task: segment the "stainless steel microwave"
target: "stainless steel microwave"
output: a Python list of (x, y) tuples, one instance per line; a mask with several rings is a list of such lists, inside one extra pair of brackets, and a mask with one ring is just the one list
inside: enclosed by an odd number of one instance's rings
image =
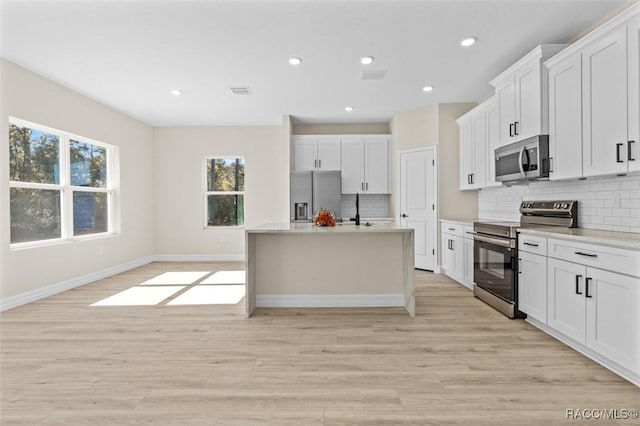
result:
[(496, 181), (509, 183), (513, 182), (547, 178), (549, 177), (549, 148), (548, 135), (539, 135), (495, 149), (495, 165)]

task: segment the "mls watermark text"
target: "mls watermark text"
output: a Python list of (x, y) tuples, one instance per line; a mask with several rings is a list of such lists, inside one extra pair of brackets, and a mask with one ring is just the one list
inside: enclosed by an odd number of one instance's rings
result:
[(638, 409), (630, 408), (631, 409), (624, 408), (620, 409), (616, 408), (570, 408), (565, 410), (565, 418), (569, 420), (624, 420), (637, 419), (639, 415)]

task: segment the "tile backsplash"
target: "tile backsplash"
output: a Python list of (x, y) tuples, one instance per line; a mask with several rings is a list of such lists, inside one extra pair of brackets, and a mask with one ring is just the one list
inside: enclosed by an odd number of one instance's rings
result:
[(488, 188), (479, 191), (478, 200), (478, 216), (482, 219), (493, 219), (513, 221), (518, 221), (520, 217), (519, 206), (522, 201), (543, 200), (578, 200), (578, 226), (582, 228), (627, 232), (640, 233), (640, 176), (623, 176), (621, 177), (591, 178), (584, 180), (558, 181), (545, 181), (533, 182), (528, 185), (516, 185), (509, 187)]
[[(359, 196), (360, 210), (360, 218), (386, 218), (390, 216), (390, 195), (386, 194), (379, 195), (367, 194), (362, 194)], [(341, 209), (342, 217), (345, 218), (355, 217), (356, 212), (355, 205), (355, 195), (347, 194), (342, 195)]]

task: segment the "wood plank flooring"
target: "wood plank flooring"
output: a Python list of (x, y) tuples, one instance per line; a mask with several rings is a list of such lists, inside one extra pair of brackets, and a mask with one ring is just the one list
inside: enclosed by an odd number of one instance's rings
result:
[(156, 306), (89, 306), (100, 300), (168, 271), (198, 271), (241, 270), (243, 263), (155, 263), (0, 314), (1, 425), (387, 425), (479, 425), (636, 424), (640, 421), (565, 420), (566, 409), (640, 409), (640, 389), (524, 322), (508, 319), (473, 297), (468, 289), (441, 275), (416, 271), (416, 319), (411, 319), (403, 309), (259, 309), (251, 319), (244, 319), (244, 300), (236, 305)]

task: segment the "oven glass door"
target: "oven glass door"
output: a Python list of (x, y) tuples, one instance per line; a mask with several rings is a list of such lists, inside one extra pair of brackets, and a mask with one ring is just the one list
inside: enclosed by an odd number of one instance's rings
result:
[(474, 281), (478, 286), (511, 303), (515, 303), (516, 299), (516, 292), (515, 249), (504, 247), (486, 242), (474, 240)]

